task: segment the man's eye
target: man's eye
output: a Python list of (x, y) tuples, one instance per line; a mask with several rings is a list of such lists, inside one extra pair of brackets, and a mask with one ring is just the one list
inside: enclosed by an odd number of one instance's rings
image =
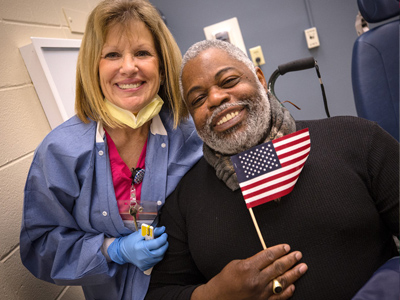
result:
[(222, 81), (222, 82), (221, 86), (225, 88), (229, 88), (234, 86), (240, 81), (240, 77), (229, 77)]
[(200, 95), (195, 98), (195, 99), (191, 101), (191, 106), (194, 108), (201, 106), (205, 99), (206, 98), (205, 95)]
[(115, 52), (109, 52), (111, 53), (107, 53), (104, 57), (104, 58), (111, 59), (116, 59), (121, 57), (119, 53)]

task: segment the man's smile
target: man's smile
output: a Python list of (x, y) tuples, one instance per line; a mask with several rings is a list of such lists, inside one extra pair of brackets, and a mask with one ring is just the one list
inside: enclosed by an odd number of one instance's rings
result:
[(235, 106), (227, 109), (217, 115), (217, 116), (213, 118), (212, 122), (213, 126), (212, 125), (214, 131), (220, 132), (224, 131), (234, 126), (240, 122), (244, 119), (246, 110), (245, 110), (243, 106)]

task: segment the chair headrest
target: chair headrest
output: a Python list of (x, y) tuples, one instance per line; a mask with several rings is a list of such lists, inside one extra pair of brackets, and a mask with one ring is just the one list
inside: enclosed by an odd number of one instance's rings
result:
[(400, 13), (399, 4), (399, 0), (357, 0), (359, 10), (361, 14), (367, 22), (372, 23), (383, 21), (394, 17)]

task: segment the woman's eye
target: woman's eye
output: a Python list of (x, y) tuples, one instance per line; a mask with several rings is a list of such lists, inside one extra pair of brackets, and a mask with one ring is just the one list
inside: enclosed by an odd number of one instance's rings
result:
[(135, 54), (138, 56), (150, 56), (151, 55), (150, 52), (149, 52), (145, 50), (141, 50), (143, 51), (139, 51)]
[(111, 59), (115, 59), (120, 57), (120, 54), (116, 52), (109, 52), (111, 53), (107, 53), (104, 57), (105, 58)]

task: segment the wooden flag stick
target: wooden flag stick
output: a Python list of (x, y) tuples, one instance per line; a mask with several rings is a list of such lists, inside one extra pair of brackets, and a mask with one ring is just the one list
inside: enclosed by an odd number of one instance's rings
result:
[(264, 250), (267, 249), (266, 245), (263, 238), (260, 230), (256, 219), (253, 212), (252, 208), (249, 208), (249, 211), (251, 216), (256, 230), (259, 237), (259, 238)]

